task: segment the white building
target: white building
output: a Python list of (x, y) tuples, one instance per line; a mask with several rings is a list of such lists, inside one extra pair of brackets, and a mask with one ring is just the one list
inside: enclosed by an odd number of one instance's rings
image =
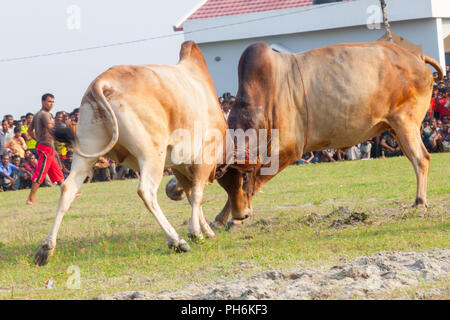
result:
[[(184, 30), (185, 40), (193, 40), (201, 47), (219, 96), (224, 92), (236, 93), (238, 84), (237, 67), (241, 54), (250, 44), (260, 41), (268, 42), (275, 50), (285, 52), (298, 52), (339, 43), (376, 41), (385, 34), (379, 0), (359, 0), (313, 5), (313, 0), (205, 0), (174, 27), (175, 30)], [(450, 0), (386, 0), (388, 15), (392, 32), (422, 47), (424, 53), (431, 55), (440, 62), (441, 66), (450, 65)]]

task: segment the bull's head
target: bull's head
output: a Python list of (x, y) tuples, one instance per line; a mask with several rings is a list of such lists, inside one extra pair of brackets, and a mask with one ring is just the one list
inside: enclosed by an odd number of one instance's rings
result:
[(233, 220), (241, 221), (252, 215), (253, 211), (251, 202), (257, 188), (256, 181), (256, 173), (255, 169), (249, 169), (241, 171), (234, 166), (230, 166), (222, 177), (218, 181), (221, 186), (227, 191), (231, 207), (231, 211)]
[(268, 133), (265, 129), (265, 125), (263, 108), (259, 106), (242, 105), (242, 101), (238, 100), (231, 112), (228, 121), (229, 129), (227, 139), (227, 146), (229, 146), (231, 140), (231, 153), (229, 148), (226, 153), (227, 155), (226, 164), (219, 166), (216, 171), (216, 177), (219, 183), (228, 193), (232, 216), (234, 222), (242, 221), (252, 215), (252, 198), (260, 188), (261, 170), (267, 159), (267, 151), (271, 138), (271, 132)]

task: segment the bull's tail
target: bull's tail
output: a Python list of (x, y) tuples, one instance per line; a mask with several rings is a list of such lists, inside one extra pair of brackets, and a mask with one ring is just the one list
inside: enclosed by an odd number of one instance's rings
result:
[(442, 80), (443, 78), (443, 70), (439, 63), (435, 59), (428, 55), (422, 53), (421, 56), (422, 60), (427, 64), (429, 64), (438, 72), (438, 76), (434, 77), (434, 80), (437, 82)]
[(118, 124), (117, 118), (111, 106), (103, 94), (103, 90), (106, 86), (105, 82), (100, 81), (96, 81), (93, 85), (91, 89), (92, 94), (99, 106), (106, 110), (108, 114), (109, 113), (112, 124), (112, 136), (111, 140), (107, 146), (100, 151), (92, 154), (88, 154), (82, 151), (78, 139), (74, 133), (68, 128), (61, 128), (57, 129), (52, 133), (57, 141), (64, 142), (73, 146), (74, 152), (83, 157), (90, 158), (96, 158), (102, 156), (110, 151), (114, 146), (117, 142), (119, 137)]

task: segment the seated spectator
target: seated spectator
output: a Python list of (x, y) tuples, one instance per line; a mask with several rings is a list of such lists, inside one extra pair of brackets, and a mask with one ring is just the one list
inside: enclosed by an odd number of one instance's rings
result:
[(109, 167), (110, 165), (107, 159), (103, 157), (100, 157), (94, 165), (93, 169), (88, 177), (88, 182), (105, 181), (111, 181), (111, 179)]
[(33, 175), (37, 165), (37, 161), (35, 156), (34, 155), (30, 150), (26, 150), (25, 153), (25, 158), (23, 166), (26, 171)]
[(430, 127), (429, 125), (431, 121), (425, 120), (422, 124), (420, 129), (421, 137), (423, 143), (427, 150), (429, 149), (429, 138), (431, 134)]
[(349, 160), (357, 160), (361, 159), (361, 155), (360, 144), (353, 146), (347, 150), (346, 155), (346, 159)]
[(429, 152), (440, 152), (441, 150), (439, 149), (440, 145), (439, 146), (438, 141), (440, 137), (438, 130), (437, 122), (436, 120), (432, 120), (431, 122), (430, 129), (430, 134), (428, 140), (428, 148), (427, 148)]
[(134, 179), (139, 178), (139, 173), (132, 169), (129, 169), (128, 173), (125, 177), (129, 179)]
[(401, 149), (394, 137), (391, 135), (389, 131), (386, 131), (382, 136), (380, 143), (381, 149), (381, 156), (384, 160), (385, 157), (391, 157), (400, 156), (403, 154)]
[(27, 148), (25, 141), (21, 136), (21, 127), (16, 126), (14, 129), (14, 135), (6, 145), (4, 148), (6, 149), (4, 150), (9, 150), (12, 157), (13, 156), (17, 155), (21, 158), (19, 159), (24, 159), (24, 155)]
[(15, 190), (15, 184), (18, 176), (18, 172), (24, 170), (17, 166), (10, 163), (10, 158), (8, 154), (4, 154), (1, 159), (0, 166), (0, 188), (4, 191), (11, 190)]
[(318, 153), (319, 162), (331, 162), (342, 161), (342, 151), (333, 149), (327, 149), (329, 150), (324, 150)]
[(373, 137), (370, 141), (372, 146), (371, 149), (370, 159), (371, 158), (379, 158), (381, 155), (381, 148), (380, 144), (381, 140), (381, 135), (380, 135)]
[(166, 168), (168, 169), (164, 169), (163, 175), (173, 175), (173, 172), (171, 168)]
[(360, 147), (361, 155), (361, 159), (363, 160), (367, 160), (371, 158), (371, 154), (372, 144), (370, 140), (369, 140), (362, 143), (361, 143)]
[(116, 174), (114, 178), (116, 180), (121, 179), (119, 180), (124, 180), (128, 174), (129, 173), (129, 169), (123, 165), (117, 164), (116, 167)]
[(14, 189), (17, 190), (22, 189), (21, 186), (24, 179), (24, 175), (26, 172), (27, 171), (23, 169), (23, 165), (21, 163), (22, 159), (20, 156), (16, 155), (15, 155), (11, 157), (11, 163), (16, 166), (16, 167), (21, 169), (22, 170), (17, 170), (13, 175), (12, 177), (15, 179)]
[(437, 143), (440, 151), (443, 152), (450, 152), (450, 122), (446, 121), (443, 126), (443, 128), (438, 130), (439, 138), (438, 136)]
[(319, 161), (318, 156), (317, 158), (313, 152), (307, 152), (297, 161), (293, 164), (299, 165), (300, 164), (311, 164), (316, 163)]

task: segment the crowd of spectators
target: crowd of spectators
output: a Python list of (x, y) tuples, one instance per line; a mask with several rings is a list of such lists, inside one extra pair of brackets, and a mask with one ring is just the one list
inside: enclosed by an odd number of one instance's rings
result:
[[(0, 130), (0, 192), (5, 191), (31, 188), (32, 183), (31, 178), (37, 166), (38, 156), (36, 150), (36, 141), (27, 134), (28, 128), (33, 119), (34, 114), (28, 113), (15, 121), (12, 115), (4, 115), (2, 122), (2, 126)], [(105, 181), (109, 181), (115, 179), (120, 179), (135, 178), (139, 176), (135, 171), (119, 165), (111, 160), (100, 157), (94, 166), (91, 172), (84, 182)], [(55, 141), (55, 149), (58, 155), (60, 164), (65, 178), (69, 175), (72, 163), (73, 155), (73, 151), (63, 143)], [(68, 127), (76, 132), (79, 116), (79, 109), (77, 108), (70, 112), (60, 111), (55, 114), (55, 127)], [(46, 187), (55, 186), (47, 176), (42, 186)]]
[[(34, 115), (30, 112), (16, 120), (10, 115), (5, 115), (2, 120), (0, 132), (0, 192), (9, 190), (26, 189), (31, 187), (31, 179), (37, 164), (36, 141), (27, 134), (28, 127), (31, 123)], [(435, 85), (429, 109), (420, 130), (423, 143), (429, 152), (450, 152), (450, 79), (447, 75), (443, 80)], [(387, 131), (382, 134), (352, 147), (344, 152), (342, 150), (332, 149), (310, 152), (303, 155), (295, 164), (310, 164), (322, 162), (333, 162), (337, 161), (392, 157), (403, 155), (399, 145), (391, 132)], [(120, 165), (109, 159), (100, 156), (85, 182), (106, 181), (139, 177), (139, 173)], [(70, 112), (60, 111), (55, 114), (55, 127), (69, 127), (76, 133), (79, 116), (79, 109), (77, 108)], [(55, 150), (57, 151), (63, 173), (66, 178), (70, 172), (73, 156), (72, 150), (63, 143), (55, 142)], [(224, 93), (219, 100), (225, 119), (227, 119), (235, 101), (235, 97), (228, 93)], [(43, 186), (52, 186), (51, 180), (47, 176)], [(164, 174), (171, 174), (171, 170), (166, 170)], [(447, 74), (450, 74), (450, 70), (447, 66)]]

